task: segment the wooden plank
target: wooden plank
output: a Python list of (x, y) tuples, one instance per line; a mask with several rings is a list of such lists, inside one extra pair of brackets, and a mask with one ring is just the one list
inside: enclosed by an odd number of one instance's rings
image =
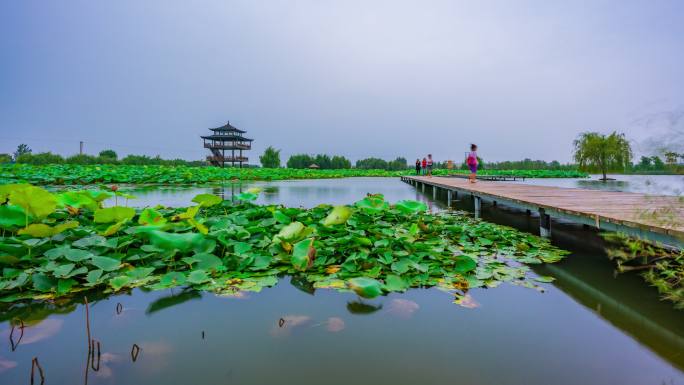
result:
[(419, 182), (448, 189), (457, 189), (477, 195), (483, 194), (486, 199), (500, 199), (516, 202), (520, 204), (553, 210), (587, 218), (605, 220), (614, 223), (673, 235), (684, 238), (684, 200), (673, 196), (655, 196), (636, 193), (567, 188), (548, 186), (538, 186), (489, 181), (473, 183), (461, 178), (441, 177), (407, 177), (403, 180)]

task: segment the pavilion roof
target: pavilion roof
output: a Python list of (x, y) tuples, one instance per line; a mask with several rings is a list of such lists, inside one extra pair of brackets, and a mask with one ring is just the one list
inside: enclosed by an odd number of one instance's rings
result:
[(211, 128), (209, 129), (215, 132), (217, 131), (226, 132), (246, 133), (246, 131), (241, 130), (231, 125), (229, 121), (224, 125), (216, 128)]

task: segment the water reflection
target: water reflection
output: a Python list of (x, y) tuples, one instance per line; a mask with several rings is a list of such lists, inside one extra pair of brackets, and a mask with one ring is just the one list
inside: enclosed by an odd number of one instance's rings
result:
[(375, 313), (383, 308), (383, 304), (377, 304), (377, 305), (364, 302), (360, 300), (356, 300), (358, 301), (353, 301), (347, 302), (346, 307), (349, 313), (357, 315), (365, 315)]

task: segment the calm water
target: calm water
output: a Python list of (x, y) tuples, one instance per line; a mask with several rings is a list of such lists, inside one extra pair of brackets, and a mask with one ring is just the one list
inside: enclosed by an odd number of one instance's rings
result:
[[(100, 369), (87, 371), (89, 384), (333, 384), (658, 384), (684, 384), (684, 312), (674, 310), (636, 275), (614, 275), (612, 263), (604, 257), (601, 240), (592, 232), (561, 224), (554, 228), (554, 243), (574, 252), (561, 263), (536, 268), (538, 273), (557, 277), (544, 293), (511, 285), (471, 291), (471, 308), (454, 305), (449, 294), (433, 289), (417, 289), (372, 300), (362, 300), (352, 294), (319, 289), (313, 293), (285, 276), (276, 287), (239, 298), (226, 298), (174, 289), (161, 292), (141, 292), (92, 300), (90, 311), (93, 337), (101, 342)], [(0, 384), (28, 384), (32, 357), (37, 356), (47, 376), (46, 384), (77, 384), (85, 382), (87, 353), (84, 306), (66, 303), (34, 304), (30, 309), (0, 309), (0, 338), (7, 342), (0, 352)], [(389, 200), (424, 199), (435, 209), (444, 208), (443, 202), (432, 202), (410, 186), (394, 179), (360, 179), (272, 182), (210, 189), (198, 188), (135, 191), (137, 205), (187, 205), (196, 193), (211, 192), (230, 197), (231, 192), (257, 185), (268, 188), (258, 202), (310, 206), (322, 203), (351, 203), (367, 193), (383, 193)], [(538, 220), (502, 207), (483, 207), (483, 218), (535, 233)], [(22, 318), (28, 326), (16, 351), (11, 351), (9, 341), (9, 318)], [(135, 363), (130, 357), (133, 343), (142, 347)], [(457, 207), (468, 210), (473, 203), (467, 200), (456, 202)], [(117, 315), (116, 304), (121, 303), (124, 311)]]
[(523, 182), (513, 182), (538, 185), (601, 190), (614, 191), (624, 191), (655, 195), (674, 195), (679, 196), (684, 194), (684, 175), (607, 175), (614, 180), (604, 182), (597, 179), (602, 176), (597, 175), (593, 175), (589, 178), (583, 179), (561, 178), (537, 179), (528, 179)]

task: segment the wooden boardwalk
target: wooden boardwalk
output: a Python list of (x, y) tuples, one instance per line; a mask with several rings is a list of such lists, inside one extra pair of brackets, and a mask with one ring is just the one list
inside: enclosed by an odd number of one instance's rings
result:
[(433, 191), (434, 198), (440, 190), (446, 191), (449, 206), (454, 195), (459, 193), (473, 196), (476, 214), (479, 214), (481, 200), (489, 201), (522, 209), (539, 212), (541, 219), (541, 235), (550, 235), (550, 219), (555, 218), (590, 225), (604, 230), (621, 232), (626, 234), (680, 248), (684, 248), (684, 198), (673, 196), (649, 195), (633, 193), (541, 186), (500, 182), (480, 181), (472, 185), (466, 179), (442, 177), (402, 177), (402, 180), (425, 190), (426, 186)]

